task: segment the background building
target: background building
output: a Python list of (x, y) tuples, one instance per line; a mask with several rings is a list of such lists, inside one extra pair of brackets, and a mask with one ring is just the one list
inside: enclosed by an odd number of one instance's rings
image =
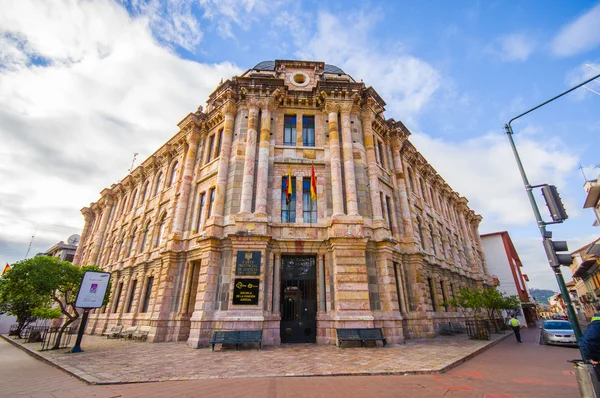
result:
[(111, 303), (90, 316), (89, 332), (100, 333), (113, 324), (150, 325), (152, 341), (187, 340), (192, 347), (206, 346), (214, 330), (263, 329), (265, 345), (299, 341), (335, 345), (335, 327), (381, 327), (390, 343), (399, 343), (408, 338), (434, 336), (439, 325), (463, 316), (445, 304), (462, 287), (490, 284), (478, 229), (481, 217), (468, 208), (467, 200), (451, 189), (408, 140), (410, 133), (401, 122), (384, 118), (385, 103), (373, 88), (356, 81), (337, 67), (319, 62), (277, 60), (262, 62), (242, 75), (223, 82), (209, 97), (205, 111), (202, 107), (182, 119), (177, 133), (120, 182), (102, 191), (100, 200), (81, 210), (86, 220), (75, 264), (98, 264), (113, 275)]
[(528, 280), (527, 275), (520, 272), (523, 265), (507, 231), (499, 232), (481, 235), (482, 242), (489, 271), (492, 276), (498, 280), (498, 290), (503, 292), (508, 295), (514, 295), (519, 297), (521, 304), (521, 309), (518, 319), (522, 325), (526, 325), (534, 323), (537, 318), (535, 303), (530, 294), (526, 283)]

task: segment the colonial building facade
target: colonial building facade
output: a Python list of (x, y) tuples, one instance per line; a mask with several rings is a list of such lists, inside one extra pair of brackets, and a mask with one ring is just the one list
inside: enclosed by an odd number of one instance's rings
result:
[(86, 220), (74, 263), (97, 264), (112, 274), (111, 303), (91, 314), (87, 332), (99, 334), (114, 324), (151, 326), (150, 341), (186, 341), (193, 347), (206, 346), (215, 330), (262, 329), (265, 344), (296, 342), (335, 344), (336, 327), (381, 327), (390, 343), (402, 343), (407, 339), (434, 335), (440, 325), (464, 316), (446, 303), (462, 288), (491, 284), (478, 231), (481, 217), (468, 208), (467, 200), (451, 189), (408, 140), (410, 133), (401, 122), (384, 118), (385, 103), (376, 92), (334, 66), (318, 62), (277, 60), (262, 62), (242, 75), (223, 82), (209, 97), (205, 111), (202, 106), (179, 122), (179, 130), (171, 139), (118, 183), (102, 191), (100, 200), (81, 210)]

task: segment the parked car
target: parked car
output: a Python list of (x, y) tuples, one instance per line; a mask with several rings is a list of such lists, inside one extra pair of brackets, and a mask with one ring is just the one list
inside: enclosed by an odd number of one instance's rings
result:
[(571, 324), (569, 321), (561, 320), (546, 320), (540, 328), (541, 329), (540, 340), (540, 344), (551, 344), (564, 345), (577, 346), (576, 338)]

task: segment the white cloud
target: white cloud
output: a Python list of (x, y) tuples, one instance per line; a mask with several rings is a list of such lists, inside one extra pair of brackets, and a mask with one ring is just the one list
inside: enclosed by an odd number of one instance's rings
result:
[(534, 50), (536, 46), (535, 40), (524, 34), (509, 34), (498, 39), (491, 46), (489, 50), (499, 56), (502, 61), (510, 62), (515, 61), (523, 61), (527, 60)]
[(388, 104), (387, 113), (397, 119), (410, 120), (426, 106), (440, 85), (440, 77), (438, 71), (423, 60), (408, 54), (400, 42), (380, 43), (370, 33), (371, 28), (377, 24), (379, 17), (378, 12), (361, 12), (340, 17), (321, 11), (317, 17), (316, 28), (312, 34), (308, 19), (288, 14), (286, 18), (281, 18), (276, 24), (289, 27), (298, 49), (296, 55), (301, 59), (317, 59), (338, 66), (358, 80), (364, 79), (366, 83), (373, 86)]
[(567, 57), (583, 53), (592, 50), (600, 45), (600, 3), (587, 12), (562, 28), (558, 34), (554, 38), (551, 45), (551, 49), (554, 54), (560, 57)]
[(241, 73), (240, 69), (229, 63), (209, 65), (183, 60), (154, 40), (148, 18), (132, 18), (121, 5), (107, 1), (85, 2), (44, 2), (40, 4), (15, 0), (6, 6), (0, 16), (0, 53), (4, 68), (0, 67), (0, 196), (0, 261), (13, 261), (23, 257), (31, 236), (37, 230), (32, 254), (47, 249), (49, 243), (64, 240), (83, 226), (78, 209), (97, 199), (99, 191), (124, 177), (130, 165), (132, 153), (138, 152), (141, 159), (145, 159), (177, 131), (176, 122), (204, 102), (221, 79)]
[[(515, 160), (506, 135), (500, 131), (459, 142), (452, 142), (431, 137), (421, 133), (413, 133), (410, 138), (417, 148), (448, 183), (451, 187), (469, 200), (469, 206), (485, 218), (481, 226), (481, 233), (492, 232), (511, 226), (522, 226), (535, 221)], [(530, 183), (548, 183), (563, 186), (569, 175), (577, 166), (578, 160), (564, 144), (544, 136), (536, 134), (534, 128), (523, 128), (514, 138)], [(563, 192), (563, 199), (570, 197)], [(552, 161), (561, 158), (560, 162)]]

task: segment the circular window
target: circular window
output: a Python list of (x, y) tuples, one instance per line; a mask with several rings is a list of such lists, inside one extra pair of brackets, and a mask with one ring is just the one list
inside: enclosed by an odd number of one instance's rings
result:
[(308, 85), (310, 81), (310, 77), (305, 73), (303, 72), (297, 71), (290, 76), (290, 82), (294, 85), (299, 87), (303, 87)]

